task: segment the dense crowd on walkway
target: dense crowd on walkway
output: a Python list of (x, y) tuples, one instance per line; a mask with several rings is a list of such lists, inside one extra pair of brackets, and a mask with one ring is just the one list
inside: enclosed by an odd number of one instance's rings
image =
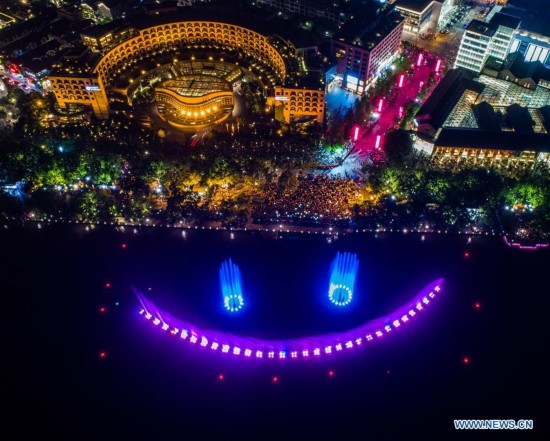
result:
[(269, 185), (265, 191), (265, 202), (261, 208), (262, 212), (256, 213), (257, 217), (263, 220), (288, 220), (311, 219), (322, 221), (323, 219), (338, 220), (349, 219), (352, 213), (351, 206), (360, 196), (361, 186), (359, 182), (350, 179), (338, 178), (333, 178), (317, 174), (300, 177), (297, 189), (293, 191), (282, 191), (274, 184)]

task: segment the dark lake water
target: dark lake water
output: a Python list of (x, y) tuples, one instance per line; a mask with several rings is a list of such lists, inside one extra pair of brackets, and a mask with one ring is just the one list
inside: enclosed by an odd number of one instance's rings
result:
[[(544, 323), (548, 308), (549, 251), (526, 252), (508, 248), (497, 238), (476, 237), (467, 245), (465, 236), (443, 235), (384, 235), (376, 238), (371, 234), (341, 236), (329, 244), (324, 236), (285, 235), (281, 240), (270, 234), (216, 232), (165, 230), (127, 228), (124, 233), (105, 226), (86, 233), (83, 226), (46, 226), (39, 230), (34, 226), (0, 231), (3, 346), (1, 354), (0, 393), (5, 404), (8, 440), (26, 439), (37, 430), (48, 440), (181, 439), (266, 439), (298, 432), (310, 439), (353, 439), (398, 440), (437, 436), (447, 439), (471, 434), (453, 432), (453, 418), (535, 419), (536, 432), (522, 433), (521, 439), (539, 436), (549, 421), (539, 403), (547, 401), (548, 378), (548, 332)], [(437, 277), (445, 277), (445, 291), (424, 316), (409, 327), (365, 348), (321, 360), (256, 361), (230, 358), (201, 351), (163, 333), (141, 319), (131, 287), (135, 286), (172, 314), (206, 328), (267, 338), (287, 338), (346, 330), (396, 309)], [(353, 302), (345, 310), (331, 306), (326, 299), (330, 264), (338, 250), (357, 253), (360, 263)], [(240, 266), (246, 307), (237, 315), (229, 315), (221, 306), (218, 272), (221, 262), (230, 257)], [(30, 424), (17, 425), (22, 418)]]

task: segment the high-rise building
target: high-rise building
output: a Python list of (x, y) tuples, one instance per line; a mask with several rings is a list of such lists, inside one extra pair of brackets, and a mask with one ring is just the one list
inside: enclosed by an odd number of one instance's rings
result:
[(337, 57), (335, 74), (339, 77), (343, 87), (355, 93), (364, 94), (370, 85), (376, 81), (384, 70), (390, 66), (399, 53), (401, 40), (404, 24), (404, 19), (400, 13), (394, 9), (387, 9), (366, 22), (351, 20), (344, 25), (332, 43), (332, 53)]
[(490, 57), (499, 62), (503, 62), (511, 50), (512, 42), (519, 28), (520, 22), (519, 18), (502, 13), (497, 13), (487, 22), (473, 19), (467, 27), (464, 33), (454, 66), (461, 67), (477, 72), (481, 72), (485, 64)]

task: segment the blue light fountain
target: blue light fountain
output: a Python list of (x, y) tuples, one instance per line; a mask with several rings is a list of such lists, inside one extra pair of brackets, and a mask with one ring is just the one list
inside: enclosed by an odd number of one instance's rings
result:
[(344, 306), (350, 303), (352, 299), (355, 281), (359, 265), (359, 261), (356, 254), (347, 252), (342, 253), (338, 252), (331, 266), (331, 274), (328, 295), (331, 302), (338, 306)]
[(241, 273), (238, 266), (233, 263), (231, 259), (226, 259), (221, 265), (219, 273), (221, 289), (223, 298), (224, 308), (230, 312), (237, 312), (243, 308), (244, 304), (242, 289), (242, 282)]

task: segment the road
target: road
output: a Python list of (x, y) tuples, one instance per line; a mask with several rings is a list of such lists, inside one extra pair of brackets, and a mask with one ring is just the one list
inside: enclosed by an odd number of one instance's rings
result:
[(464, 31), (464, 26), (470, 23), (472, 19), (484, 20), (484, 16), (482, 16), (481, 12), (483, 8), (480, 6), (476, 6), (470, 9), (463, 19), (460, 20), (452, 26), (447, 34), (436, 33), (434, 39), (423, 39), (418, 35), (405, 31), (402, 36), (403, 41), (407, 41), (418, 47), (430, 52), (436, 55), (444, 57), (453, 62), (456, 57)]

